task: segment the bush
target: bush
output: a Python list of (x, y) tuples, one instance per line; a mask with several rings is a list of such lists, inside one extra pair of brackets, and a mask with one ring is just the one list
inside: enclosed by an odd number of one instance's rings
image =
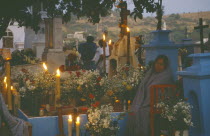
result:
[(22, 51), (17, 50), (13, 51), (11, 55), (12, 56), (11, 65), (13, 66), (17, 65), (32, 64), (39, 62), (39, 60), (37, 59), (35, 54), (33, 50), (29, 48), (28, 49), (20, 50)]

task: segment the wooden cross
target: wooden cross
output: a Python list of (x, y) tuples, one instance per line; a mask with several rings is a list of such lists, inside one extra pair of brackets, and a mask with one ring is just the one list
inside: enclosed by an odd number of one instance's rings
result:
[(201, 53), (204, 53), (205, 48), (204, 47), (203, 34), (203, 30), (204, 28), (208, 28), (210, 26), (208, 25), (203, 25), (203, 21), (201, 17), (199, 20), (199, 26), (194, 27), (195, 30), (198, 29), (200, 30), (200, 41)]
[(130, 15), (130, 10), (127, 10), (127, 5), (126, 1), (121, 0), (119, 5), (118, 6), (121, 10), (120, 14), (121, 20), (119, 26), (121, 29), (120, 34), (120, 38), (121, 38), (125, 35), (127, 34), (126, 27), (127, 27), (127, 23), (128, 21), (127, 16)]

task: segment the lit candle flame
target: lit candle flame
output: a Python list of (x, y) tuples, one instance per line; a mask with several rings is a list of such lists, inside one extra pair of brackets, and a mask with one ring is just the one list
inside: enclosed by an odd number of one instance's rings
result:
[(130, 30), (128, 26), (127, 28), (127, 32), (130, 32)]
[(77, 117), (76, 122), (79, 123), (80, 123), (80, 117)]
[(106, 37), (104, 33), (103, 35), (103, 41), (107, 40), (106, 39)]
[(4, 83), (6, 83), (7, 77), (4, 77)]
[(46, 72), (48, 70), (46, 65), (47, 64), (43, 63), (43, 66)]
[(72, 121), (72, 115), (69, 115), (69, 121)]
[(5, 86), (7, 90), (7, 83)]
[(61, 70), (57, 69), (56, 74), (57, 77), (60, 77), (60, 71)]
[(13, 90), (13, 86), (11, 86), (11, 90)]
[(116, 104), (117, 103), (121, 102), (119, 100), (115, 100)]
[(111, 45), (112, 41), (113, 40), (109, 40), (109, 45)]

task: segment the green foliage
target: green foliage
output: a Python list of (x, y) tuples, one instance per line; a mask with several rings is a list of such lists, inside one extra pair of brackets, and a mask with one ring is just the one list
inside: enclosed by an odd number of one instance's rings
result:
[(17, 50), (13, 51), (11, 55), (12, 55), (11, 65), (13, 66), (16, 65), (32, 64), (37, 63), (39, 61), (36, 57), (35, 54), (32, 49), (28, 48), (29, 49), (20, 50), (22, 51)]
[[(33, 28), (36, 32), (39, 30), (39, 23), (42, 21), (40, 12), (41, 8), (41, 3), (43, 3), (43, 9), (47, 11), (48, 16), (52, 18), (56, 16), (62, 16), (63, 20), (63, 22), (67, 22), (71, 20), (72, 19), (72, 15), (74, 15), (78, 18), (83, 17), (87, 17), (88, 21), (94, 24), (99, 22), (101, 17), (104, 17), (110, 14), (111, 10), (115, 4), (115, 0), (20, 0), (12, 1), (11, 5), (11, 1), (5, 0), (1, 0), (0, 11), (0, 39), (5, 33), (6, 29), (10, 22), (12, 23), (16, 20), (18, 22), (20, 26), (24, 26)], [(154, 1), (142, 0), (133, 0), (136, 8), (135, 8), (133, 13), (131, 14), (134, 15), (135, 20), (137, 18), (142, 18), (143, 16), (142, 14), (145, 9), (148, 12), (154, 12), (156, 7), (156, 3)], [(30, 9), (30, 7), (33, 7), (33, 13)]]

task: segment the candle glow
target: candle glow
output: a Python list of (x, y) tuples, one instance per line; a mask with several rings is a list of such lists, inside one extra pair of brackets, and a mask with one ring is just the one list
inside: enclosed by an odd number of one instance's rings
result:
[(67, 120), (72, 121), (72, 115), (69, 115), (69, 119)]
[(7, 77), (4, 77), (4, 83), (6, 83), (7, 79)]
[(106, 37), (104, 33), (103, 35), (103, 41), (107, 40), (106, 39)]
[(121, 101), (119, 100), (115, 100), (116, 103), (119, 103)]
[(47, 64), (43, 63), (43, 66), (46, 72), (48, 70), (46, 65)]
[(130, 30), (128, 26), (127, 28), (127, 32), (130, 32)]
[(109, 40), (109, 45), (111, 45), (112, 41), (113, 40)]
[(77, 117), (76, 119), (76, 123), (80, 123), (80, 117)]
[(61, 70), (57, 69), (56, 74), (57, 77), (60, 77), (60, 71)]

